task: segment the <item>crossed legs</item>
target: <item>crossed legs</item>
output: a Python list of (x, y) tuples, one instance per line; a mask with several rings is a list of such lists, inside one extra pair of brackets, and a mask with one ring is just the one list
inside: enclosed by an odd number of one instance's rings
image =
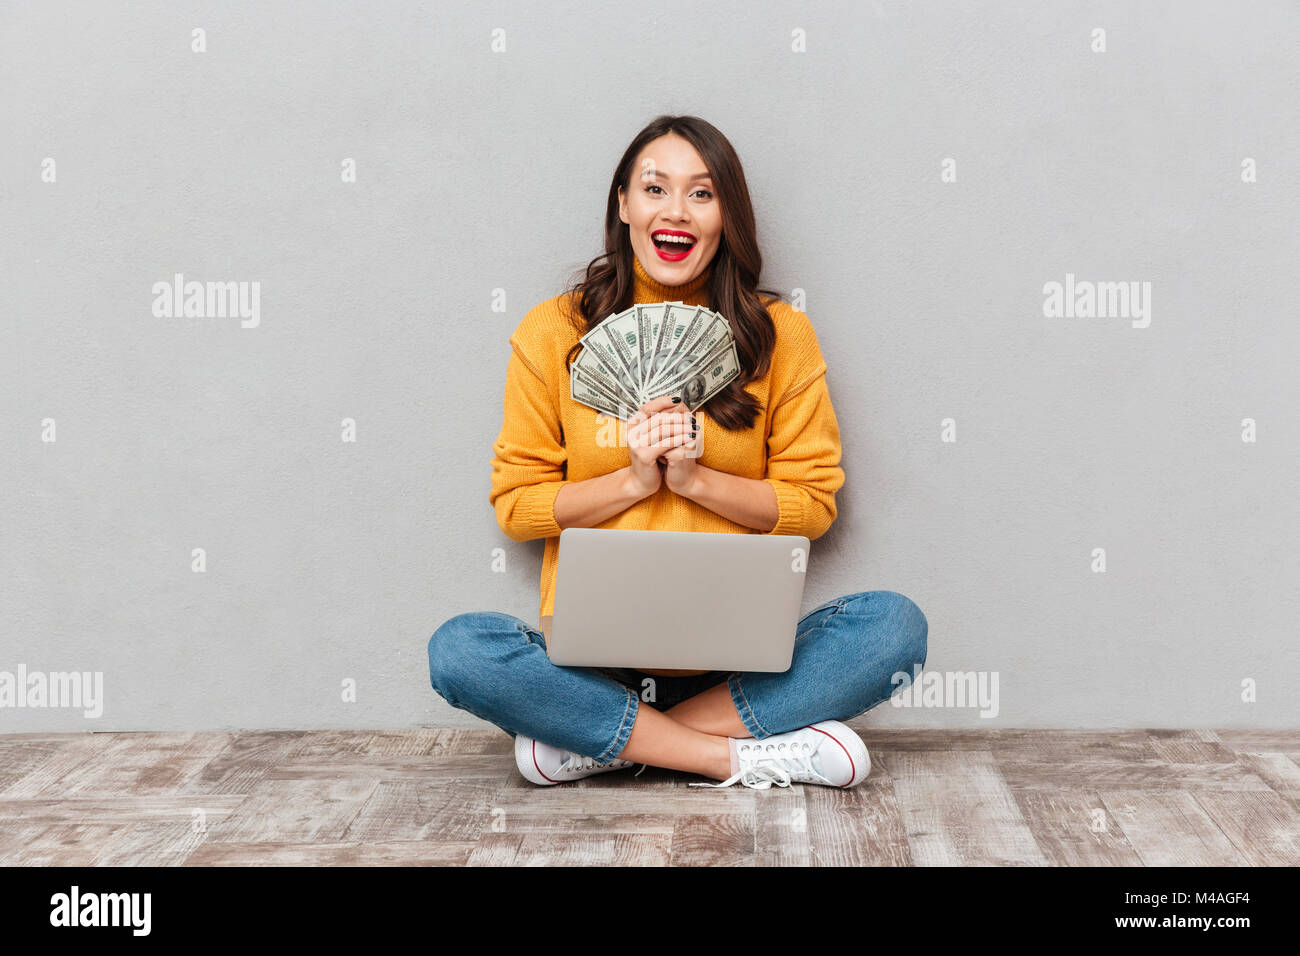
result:
[(766, 737), (830, 719), (847, 720), (887, 700), (903, 675), (908, 679), (925, 663), (928, 626), (919, 608), (905, 596), (888, 590), (849, 594), (814, 609), (799, 621), (791, 669), (781, 673), (735, 672), (724, 681), (662, 712), (641, 704), (635, 690), (587, 669), (556, 667), (547, 657), (541, 632), (515, 617), (497, 612), (471, 612), (449, 619), (429, 641), (431, 684), (450, 703), (503, 728), (607, 763), (616, 758), (723, 779), (731, 776), (728, 737)]
[(630, 737), (618, 758), (637, 763), (690, 772), (722, 781), (731, 775), (728, 737), (752, 736), (738, 715), (726, 683), (721, 683), (662, 712), (649, 707), (639, 707)]

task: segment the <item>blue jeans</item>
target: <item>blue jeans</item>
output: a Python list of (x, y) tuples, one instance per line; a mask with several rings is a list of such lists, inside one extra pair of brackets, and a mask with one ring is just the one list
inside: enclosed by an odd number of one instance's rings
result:
[[(514, 616), (496, 611), (465, 612), (448, 619), (427, 642), (431, 685), (448, 703), (492, 723), (513, 736), (519, 734), (609, 764), (620, 755), (632, 731), (643, 696), (661, 711), (725, 681), (740, 719), (752, 737), (760, 739), (829, 719), (848, 720), (887, 700), (895, 689), (905, 686), (926, 659), (928, 623), (916, 603), (896, 592), (877, 589), (836, 598), (807, 613), (797, 625), (791, 668), (784, 672), (711, 672), (694, 676), (656, 676), (631, 669), (558, 666), (546, 655), (543, 632)], [(907, 682), (894, 679), (899, 671), (907, 675)]]

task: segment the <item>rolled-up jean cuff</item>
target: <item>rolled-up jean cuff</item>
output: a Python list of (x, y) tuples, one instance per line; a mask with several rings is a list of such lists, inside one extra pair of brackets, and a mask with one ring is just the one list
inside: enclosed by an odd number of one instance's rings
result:
[(617, 759), (628, 742), (639, 710), (639, 697), (632, 689), (626, 688), (628, 695), (628, 703), (623, 717), (613, 742), (604, 752), (595, 758), (599, 766), (605, 766)]
[(761, 739), (771, 735), (758, 723), (741, 686), (739, 674), (733, 673), (728, 679), (728, 686), (734, 706), (742, 722), (753, 738)]

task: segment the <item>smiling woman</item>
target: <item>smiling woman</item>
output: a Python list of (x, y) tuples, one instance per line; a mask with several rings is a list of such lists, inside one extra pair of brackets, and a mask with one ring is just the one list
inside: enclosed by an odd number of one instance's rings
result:
[[(654, 302), (684, 298), (677, 290), (699, 291), (702, 303), (729, 320), (743, 372), (708, 401), (711, 420), (727, 429), (751, 428), (762, 414), (761, 404), (745, 386), (768, 373), (777, 335), (771, 305), (782, 306), (780, 292), (756, 287), (762, 268), (753, 209), (741, 161), (724, 134), (698, 116), (659, 117), (644, 128), (628, 146), (615, 171), (606, 203), (605, 253), (588, 264), (582, 277), (568, 288), (584, 332), (633, 303), (640, 271)], [(581, 347), (575, 344), (565, 360), (568, 366)]]
[[(700, 273), (711, 259), (720, 239), (722, 228), (720, 208), (715, 200), (710, 170), (701, 167), (699, 154), (687, 140), (671, 132), (654, 141), (639, 161), (638, 183), (630, 193), (619, 188), (619, 220), (629, 225), (634, 253), (644, 262), (686, 263), (681, 269), (647, 269), (663, 285), (679, 285), (688, 282)], [(695, 232), (682, 227), (685, 223), (693, 224)]]
[[(894, 591), (864, 591), (839, 598), (799, 621), (790, 670), (781, 673), (610, 669), (552, 665), (546, 651), (546, 627), (554, 606), (560, 531), (568, 527), (821, 536), (837, 517), (835, 495), (844, 483), (838, 425), (826, 382), (827, 367), (808, 316), (757, 284), (762, 269), (754, 213), (740, 160), (724, 134), (697, 116), (660, 116), (634, 137), (616, 167), (607, 196), (603, 251), (567, 291), (530, 309), (510, 336), (502, 428), (493, 447), (490, 500), (504, 534), (517, 541), (544, 538), (538, 625), (495, 610), (459, 613), (440, 626), (428, 643), (431, 685), (449, 702), (515, 735), (516, 766), (530, 782), (552, 785), (644, 762), (760, 789), (795, 782), (847, 787), (865, 780), (871, 763), (861, 739), (841, 722), (890, 698), (896, 674), (913, 675), (925, 661), (927, 624), (917, 605)], [(697, 388), (651, 397), (627, 426), (627, 442), (603, 440), (609, 428), (598, 411), (572, 398), (570, 368), (585, 335), (614, 312), (658, 301), (708, 307), (730, 325), (741, 373), (701, 404), (707, 392)], [(668, 627), (690, 617), (660, 594), (639, 595), (632, 577), (628, 597), (655, 606)]]

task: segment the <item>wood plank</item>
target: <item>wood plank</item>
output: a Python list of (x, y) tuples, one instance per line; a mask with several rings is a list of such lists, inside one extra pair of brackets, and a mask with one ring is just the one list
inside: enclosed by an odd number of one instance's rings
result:
[(304, 731), (296, 745), (288, 749), (285, 755), (285, 762), (318, 760), (338, 760), (346, 763), (351, 757), (365, 753), (374, 735), (370, 732), (350, 730)]
[(254, 786), (237, 813), (228, 819), (215, 822), (211, 827), (207, 843), (342, 843), (344, 835), (378, 785), (378, 779), (360, 779), (342, 777), (332, 780), (266, 779)]
[(373, 733), (364, 752), (370, 755), (436, 755), (440, 756), (486, 754), (512, 755), (513, 751), (513, 739), (507, 734), (497, 729), (490, 730), (472, 729), (422, 729), (413, 731), (385, 731)]
[(873, 768), (865, 783), (851, 789), (810, 786), (803, 789), (808, 819), (807, 848), (810, 864), (818, 866), (907, 866), (913, 863), (912, 850), (904, 820), (895, 792), (895, 782), (886, 766), (896, 760), (902, 762), (906, 757), (879, 750), (872, 752)]
[(20, 799), (34, 797), (44, 793), (58, 794), (61, 780), (70, 774), (75, 774), (84, 766), (97, 760), (103, 749), (111, 743), (112, 735), (87, 733), (73, 735), (66, 745), (51, 752), (47, 759), (30, 767), (22, 777), (8, 786), (2, 796)]
[[(335, 760), (326, 760), (320, 757), (297, 759), (287, 758), (264, 771), (263, 780), (331, 780), (343, 775), (389, 780), (403, 778), (422, 780), (474, 779), (500, 781), (509, 773), (517, 775), (513, 761), (497, 754), (416, 755), (350, 754)], [(519, 777), (526, 786), (535, 786)]]
[(13, 734), (0, 736), (0, 796), (4, 796), (7, 791), (34, 769), (51, 761), (56, 753), (73, 742), (80, 735), (68, 734), (55, 735), (43, 734)]
[(666, 834), (573, 834), (558, 844), (551, 835), (540, 833), (521, 834), (519, 845), (511, 866), (667, 866), (670, 860), (672, 837)]
[(361, 844), (355, 843), (205, 843), (196, 849), (185, 862), (185, 866), (342, 866), (357, 867), (380, 866), (453, 866), (465, 864), (475, 848), (473, 843), (437, 843), (416, 841)]
[(196, 811), (202, 811), (202, 819), (209, 822), (228, 818), (246, 800), (243, 795), (144, 794), (139, 796), (97, 796), (58, 798), (0, 799), (0, 820), (6, 827), (16, 823), (63, 824), (85, 822), (115, 826), (143, 823), (186, 822), (194, 820)]
[(422, 781), (402, 779), (378, 782), (373, 792), (338, 842), (404, 842), (421, 840), (443, 842), (474, 842), (485, 829), (490, 829), (493, 821), (492, 810), (499, 785), (481, 780)]
[(808, 809), (805, 795), (814, 788), (795, 785), (788, 788), (773, 787), (756, 795), (754, 825), (755, 843), (753, 863), (757, 866), (810, 866)]
[(1219, 729), (1216, 733), (1220, 741), (1237, 751), (1266, 752), (1300, 752), (1300, 729)]
[(993, 753), (986, 751), (952, 751), (948, 752), (881, 752), (880, 757), (886, 760), (914, 862), (918, 865), (1045, 865), (1049, 863), (1039, 849), (1011, 791), (999, 772)]
[[(866, 726), (858, 731), (873, 752), (873, 775), (855, 790), (808, 786), (755, 791), (739, 785), (723, 790), (687, 786), (707, 778), (659, 768), (613, 772), (554, 787), (535, 787), (514, 768), (511, 737), (495, 728), (368, 731), (23, 734), (0, 736), (0, 863), (8, 865), (617, 865), (899, 865), (935, 863), (1103, 865), (1292, 865), (1300, 860), (1300, 732), (1273, 730), (890, 730)], [(206, 832), (194, 830), (192, 813), (203, 810)], [(1095, 810), (1103, 811), (1104, 832), (1091, 829)]]
[[(676, 817), (670, 814), (634, 813), (610, 813), (535, 811), (507, 811), (495, 805), (489, 811), (489, 820), (482, 830), (484, 837), (492, 832), (519, 834), (538, 832), (560, 836), (577, 833), (583, 834), (636, 833), (673, 835)], [(493, 826), (501, 828), (493, 832)]]
[(1053, 865), (1068, 866), (1141, 866), (1143, 861), (1125, 837), (1124, 832), (1095, 791), (1038, 788), (1034, 789), (1013, 789), (1013, 794), (1040, 850)]
[(236, 734), (229, 744), (187, 782), (179, 787), (181, 793), (219, 794), (247, 794), (258, 784), (269, 769), (277, 766), (298, 743), (304, 733), (297, 731), (274, 731), (270, 732), (243, 732)]
[(29, 867), (93, 866), (98, 855), (123, 835), (129, 824), (79, 823), (38, 823), (21, 825), (11, 834), (0, 862), (3, 866)]
[(520, 832), (489, 832), (482, 835), (467, 860), (467, 866), (513, 866), (521, 844), (528, 834)]
[(200, 830), (193, 821), (169, 821), (165, 822), (138, 823), (124, 828), (120, 837), (107, 845), (95, 856), (94, 866), (181, 866), (192, 852), (205, 842), (208, 830), (205, 824)]
[[(755, 821), (754, 812), (743, 814), (683, 814), (678, 816), (671, 836), (669, 862), (675, 866), (753, 866), (755, 858)], [(767, 794), (759, 793), (759, 799)]]
[(1160, 757), (1145, 760), (1104, 753), (1056, 755), (998, 750), (994, 756), (1003, 777), (1011, 789), (1034, 788), (1086, 790), (1108, 790), (1133, 789), (1138, 791), (1159, 790), (1269, 790), (1267, 783), (1239, 763), (1171, 763)]
[(755, 791), (738, 785), (726, 789), (686, 788), (657, 791), (645, 791), (633, 788), (579, 789), (571, 783), (539, 788), (524, 781), (527, 790), (505, 785), (497, 797), (498, 804), (508, 814), (519, 812), (586, 813), (603, 814), (626, 813), (659, 814), (705, 813), (714, 814), (752, 814)]
[(1253, 752), (1237, 751), (1238, 760), (1247, 771), (1253, 773), (1265, 782), (1276, 793), (1300, 807), (1300, 766), (1284, 753)]
[[(232, 741), (234, 735), (222, 733), (156, 733), (114, 732), (93, 734), (60, 751), (62, 758), (33, 775), (28, 786), (12, 788), (11, 796), (57, 795), (61, 797), (129, 793), (142, 796), (172, 792), (192, 778)], [(41, 789), (36, 792), (30, 788), (39, 781)], [(66, 765), (75, 758), (75, 765)]]
[(1300, 866), (1300, 815), (1293, 804), (1276, 793), (1270, 792), (1205, 792), (1196, 794), (1195, 799), (1241, 854), (1254, 866)]
[(1236, 759), (1236, 753), (1232, 748), (1222, 743), (1213, 731), (1203, 730), (1149, 730), (1148, 735), (1156, 754), (1169, 763), (1200, 763), (1233, 764)]
[(1080, 754), (1105, 753), (1117, 757), (1123, 756), (1150, 759), (1157, 758), (1146, 730), (1005, 729), (1001, 730), (966, 729), (914, 729), (898, 730), (858, 724), (864, 717), (845, 722), (857, 731), (871, 752), (878, 748), (895, 752), (908, 751), (979, 751), (1053, 754), (1064, 753)]
[(1124, 790), (1100, 791), (1098, 795), (1123, 831), (1128, 841), (1146, 866), (1240, 866), (1247, 862), (1189, 792), (1145, 792), (1129, 789)]

